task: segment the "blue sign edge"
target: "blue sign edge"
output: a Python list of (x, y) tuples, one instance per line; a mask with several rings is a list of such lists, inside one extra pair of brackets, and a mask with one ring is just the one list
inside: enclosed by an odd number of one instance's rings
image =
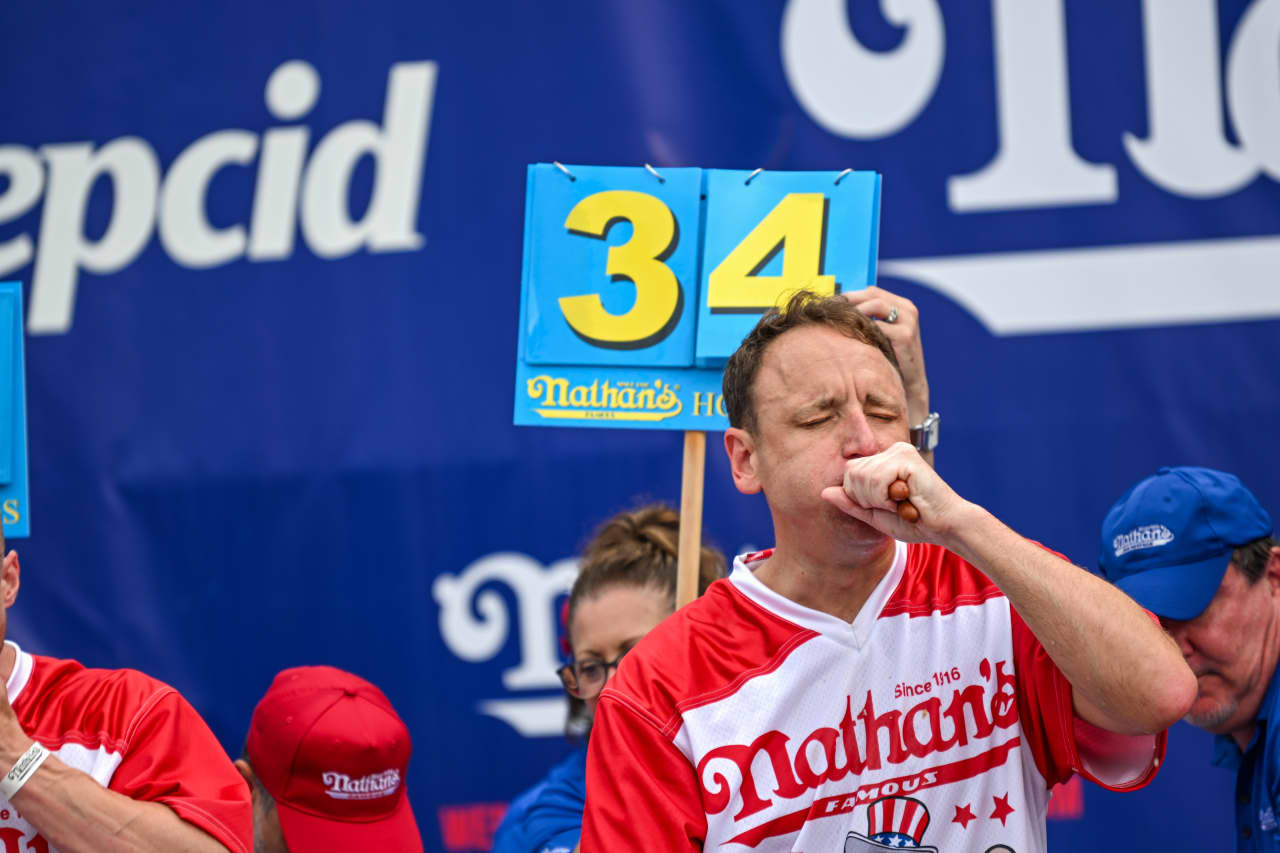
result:
[(0, 281), (0, 290), (12, 287), (16, 295), (16, 310), (15, 314), (17, 354), (14, 360), (17, 373), (17, 391), (15, 410), (16, 425), (15, 440), (19, 446), (14, 450), (16, 467), (13, 478), (14, 485), (22, 502), (23, 510), (19, 522), (13, 527), (4, 526), (4, 537), (9, 538), (25, 538), (30, 536), (30, 493), (26, 404), (24, 319), (25, 315), (23, 301), (22, 283), (18, 281)]

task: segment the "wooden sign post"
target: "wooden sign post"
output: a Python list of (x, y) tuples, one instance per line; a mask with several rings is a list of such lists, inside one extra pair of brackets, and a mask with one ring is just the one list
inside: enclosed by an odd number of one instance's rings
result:
[(684, 435), (677, 573), (676, 603), (678, 609), (697, 597), (702, 540), (701, 531), (704, 488), (706, 433), (699, 431), (686, 431)]

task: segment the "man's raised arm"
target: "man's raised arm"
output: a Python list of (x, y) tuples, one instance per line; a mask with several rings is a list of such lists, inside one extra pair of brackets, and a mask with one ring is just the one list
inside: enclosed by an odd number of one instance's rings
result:
[[(1196, 681), (1175, 644), (1146, 612), (1120, 590), (1012, 531), (983, 508), (959, 497), (909, 445), (900, 442), (881, 453), (848, 461), (843, 486), (824, 489), (823, 497), (850, 515), (901, 541), (927, 541), (943, 546), (967, 560), (995, 582), (1073, 687), (1074, 708), (1081, 719), (1115, 733), (1157, 733), (1183, 717), (1196, 697)], [(903, 522), (889, 493), (891, 483), (905, 481), (920, 518), (916, 523)]]

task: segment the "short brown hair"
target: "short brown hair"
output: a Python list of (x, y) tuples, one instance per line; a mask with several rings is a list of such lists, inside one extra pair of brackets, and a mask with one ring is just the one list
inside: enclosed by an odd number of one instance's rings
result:
[(729, 359), (722, 380), (722, 390), (730, 425), (755, 433), (757, 422), (752, 389), (768, 345), (788, 330), (808, 326), (825, 326), (857, 341), (877, 348), (901, 376), (901, 369), (891, 343), (877, 324), (840, 295), (824, 297), (807, 290), (800, 290), (793, 295), (782, 309), (774, 307), (765, 314)]
[[(574, 610), (581, 601), (614, 586), (650, 587), (670, 595), (674, 607), (677, 578), (677, 561), (680, 517), (676, 510), (664, 504), (652, 504), (617, 514), (601, 524), (583, 554), (579, 574), (571, 590), (568, 603), (568, 623), (571, 627)], [(715, 547), (704, 544), (701, 548), (699, 566), (699, 595), (717, 578), (724, 576), (726, 563), (724, 555)]]
[(1263, 576), (1273, 548), (1280, 544), (1273, 536), (1266, 536), (1233, 548), (1231, 563), (1243, 574), (1250, 585), (1257, 583)]

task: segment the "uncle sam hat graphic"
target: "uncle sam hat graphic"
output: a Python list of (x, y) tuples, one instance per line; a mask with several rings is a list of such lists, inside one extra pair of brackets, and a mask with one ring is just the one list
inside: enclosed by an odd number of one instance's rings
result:
[(895, 850), (913, 850), (922, 853), (937, 853), (937, 847), (922, 846), (921, 842), (930, 820), (927, 808), (918, 800), (909, 797), (892, 796), (879, 798), (869, 805), (867, 814), (868, 828), (866, 836), (851, 831), (845, 840), (844, 853), (878, 853)]

